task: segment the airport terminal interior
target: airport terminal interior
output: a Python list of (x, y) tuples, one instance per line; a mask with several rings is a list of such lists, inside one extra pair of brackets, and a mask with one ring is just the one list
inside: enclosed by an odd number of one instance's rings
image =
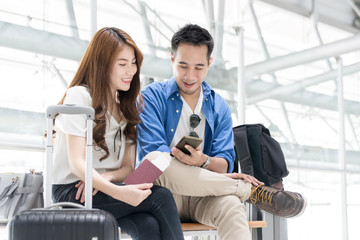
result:
[[(205, 80), (227, 101), (232, 111), (233, 125), (260, 123), (269, 128), (272, 135), (281, 145), (290, 174), (283, 179), (285, 190), (299, 192), (307, 198), (307, 208), (301, 216), (286, 220), (286, 239), (293, 240), (317, 239), (338, 240), (359, 240), (360, 232), (358, 225), (360, 213), (360, 0), (144, 0), (0, 0), (0, 172), (18, 172), (32, 170), (43, 171), (45, 155), (45, 141), (43, 135), (46, 125), (44, 112), (47, 106), (57, 104), (71, 81), (92, 35), (101, 27), (117, 27), (129, 33), (144, 54), (141, 76), (142, 87), (155, 81), (164, 81), (172, 77), (170, 58), (170, 41), (174, 32), (187, 23), (197, 24), (209, 30), (215, 41), (212, 65)], [(2, 230), (0, 240), (7, 239)]]

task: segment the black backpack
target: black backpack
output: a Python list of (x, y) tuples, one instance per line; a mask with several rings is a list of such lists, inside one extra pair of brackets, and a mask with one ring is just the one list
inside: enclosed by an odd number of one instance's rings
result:
[(270, 186), (282, 189), (283, 187), (282, 182), (282, 178), (286, 177), (289, 173), (287, 169), (285, 159), (279, 143), (271, 137), (269, 130), (260, 124), (248, 124), (242, 125), (233, 128), (235, 148), (237, 159), (240, 164), (242, 174), (243, 173), (248, 174), (253, 176), (259, 180), (265, 183), (266, 186)]

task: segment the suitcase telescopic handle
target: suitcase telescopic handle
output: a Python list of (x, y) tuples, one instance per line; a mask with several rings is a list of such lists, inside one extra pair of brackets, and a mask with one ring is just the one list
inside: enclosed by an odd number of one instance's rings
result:
[(85, 114), (87, 118), (88, 119), (92, 119), (93, 121), (95, 114), (95, 112), (93, 108), (88, 106), (80, 106), (72, 104), (66, 104), (64, 105), (53, 105), (48, 107), (46, 113), (47, 114), (47, 118), (51, 118), (52, 120), (54, 118), (56, 114)]
[(95, 112), (93, 108), (88, 106), (82, 106), (66, 104), (64, 105), (57, 105), (49, 106), (46, 111), (47, 123), (47, 141), (46, 150), (45, 173), (45, 196), (44, 207), (50, 207), (51, 203), (51, 190), (52, 186), (51, 182), (52, 176), (52, 167), (53, 141), (52, 136), (53, 126), (53, 120), (57, 114), (85, 114), (86, 116), (87, 127), (86, 134), (86, 159), (85, 182), (85, 207), (91, 209), (92, 207), (92, 156), (93, 156), (92, 152), (93, 144), (92, 146), (93, 127), (93, 123)]

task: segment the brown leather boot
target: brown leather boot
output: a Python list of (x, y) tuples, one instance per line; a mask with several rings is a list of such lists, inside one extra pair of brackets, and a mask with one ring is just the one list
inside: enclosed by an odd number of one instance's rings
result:
[(281, 190), (267, 186), (261, 185), (262, 186), (253, 187), (251, 194), (247, 202), (249, 202), (263, 210), (275, 215), (282, 217), (287, 218), (293, 217), (301, 215), (304, 211), (306, 207), (306, 199), (299, 193)]

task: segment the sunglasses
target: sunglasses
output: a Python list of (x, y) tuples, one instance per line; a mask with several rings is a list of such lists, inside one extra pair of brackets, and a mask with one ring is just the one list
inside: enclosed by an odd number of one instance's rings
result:
[(189, 136), (195, 137), (199, 138), (198, 134), (194, 131), (194, 129), (198, 126), (201, 120), (199, 116), (196, 114), (192, 114), (190, 117), (190, 126), (193, 130), (191, 131), (190, 130)]

